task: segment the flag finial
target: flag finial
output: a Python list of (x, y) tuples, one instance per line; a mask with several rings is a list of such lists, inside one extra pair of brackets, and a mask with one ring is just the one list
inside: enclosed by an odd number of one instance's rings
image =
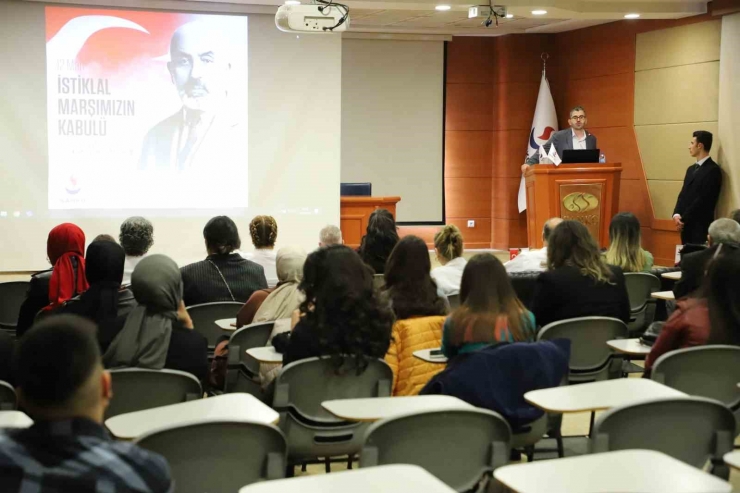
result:
[(546, 63), (550, 56), (547, 52), (544, 52), (541, 54), (541, 58), (543, 63), (543, 75), (545, 75), (546, 71)]

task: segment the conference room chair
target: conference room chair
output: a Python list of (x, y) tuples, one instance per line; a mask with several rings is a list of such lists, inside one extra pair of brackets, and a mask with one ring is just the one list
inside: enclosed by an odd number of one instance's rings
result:
[(15, 410), (17, 407), (17, 397), (13, 386), (8, 383), (4, 381), (0, 381), (0, 411), (4, 411)]
[(652, 370), (651, 379), (687, 394), (717, 400), (723, 403), (735, 414), (736, 418), (740, 421), (740, 390), (737, 385), (740, 380), (740, 347), (725, 345), (712, 345), (679, 349), (666, 353), (657, 359)]
[(122, 414), (169, 405), (202, 398), (203, 394), (200, 382), (190, 373), (168, 369), (156, 370), (136, 368), (110, 369), (112, 381), (113, 395), (105, 414), (106, 419)]
[(262, 393), (258, 379), (260, 367), (260, 363), (246, 353), (247, 349), (265, 346), (273, 330), (275, 321), (251, 324), (235, 331), (230, 338), (229, 344), (228, 365), (225, 386), (225, 392), (246, 392), (262, 399)]
[(25, 298), (30, 285), (29, 281), (0, 282), (0, 329), (7, 330), (14, 338), (20, 308)]
[(244, 304), (237, 302), (214, 302), (190, 306), (186, 308), (193, 322), (194, 330), (201, 334), (207, 339), (209, 349), (213, 350), (220, 337), (226, 335), (231, 335), (232, 331), (223, 329), (215, 323), (217, 320), (228, 319), (235, 319), (238, 312)]
[(385, 285), (384, 275), (382, 274), (374, 274), (373, 279), (373, 287), (378, 290), (382, 289)]
[(329, 473), (331, 457), (349, 456), (350, 460), (359, 452), (369, 423), (345, 421), (331, 414), (322, 407), (321, 403), (328, 400), (358, 398), (391, 397), (393, 378), (392, 369), (381, 359), (369, 359), (367, 368), (359, 375), (352, 358), (346, 357), (339, 367), (330, 357), (302, 359), (285, 366), (276, 379), (272, 406), (280, 415), (279, 426), (285, 435), (288, 443), (288, 475), (292, 477), (295, 464), (316, 462), (322, 457)]
[(171, 474), (178, 491), (221, 493), (232, 493), (252, 483), (284, 477), (287, 448), (285, 438), (279, 429), (271, 425), (247, 422), (213, 421), (173, 427), (156, 431), (135, 440), (139, 446), (164, 456), (170, 466)]
[(719, 401), (698, 397), (688, 397), (651, 400), (614, 408), (601, 415), (594, 428), (590, 445), (591, 453), (633, 449), (643, 449), (659, 451), (700, 469), (710, 460), (713, 474), (724, 479), (729, 478), (729, 468), (723, 463), (723, 455), (733, 450), (735, 431), (735, 418), (730, 410)]
[(360, 468), (391, 464), (411, 464), (420, 466), (458, 492), (469, 491), (477, 487), (484, 477), (490, 478), (493, 470), (509, 461), (511, 434), (510, 426), (502, 416), (489, 410), (472, 408), (468, 410), (439, 410), (401, 415), (375, 422), (367, 431), (360, 457)]
[(651, 273), (636, 272), (634, 273), (625, 273), (624, 277), (630, 305), (630, 322), (628, 325), (630, 337), (637, 337), (643, 333), (654, 317), (655, 311), (655, 300), (651, 298), (651, 293), (660, 291), (661, 287), (661, 282), (659, 278)]
[(460, 305), (460, 298), (459, 294), (453, 294), (455, 295), (451, 295), (447, 296), (448, 302), (450, 306), (450, 309), (453, 310), (457, 309)]

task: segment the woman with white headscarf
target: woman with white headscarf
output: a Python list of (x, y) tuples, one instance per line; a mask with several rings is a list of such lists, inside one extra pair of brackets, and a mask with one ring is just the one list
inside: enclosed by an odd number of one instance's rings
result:
[(155, 369), (167, 368), (189, 372), (203, 382), (208, 375), (207, 342), (206, 338), (193, 330), (193, 324), (182, 302), (183, 285), (179, 268), (173, 260), (163, 255), (151, 255), (139, 261), (132, 274), (131, 287), (138, 306), (125, 317), (119, 318), (109, 334), (101, 334), (101, 345), (105, 347), (112, 338), (102, 360), (107, 368), (132, 367)]

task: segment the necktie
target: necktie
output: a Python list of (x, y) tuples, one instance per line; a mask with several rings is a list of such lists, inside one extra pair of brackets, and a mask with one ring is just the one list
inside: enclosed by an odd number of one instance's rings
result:
[(178, 155), (178, 169), (181, 170), (185, 169), (189, 157), (198, 139), (198, 125), (200, 121), (200, 116), (196, 116), (187, 119), (187, 139), (184, 146), (183, 146)]

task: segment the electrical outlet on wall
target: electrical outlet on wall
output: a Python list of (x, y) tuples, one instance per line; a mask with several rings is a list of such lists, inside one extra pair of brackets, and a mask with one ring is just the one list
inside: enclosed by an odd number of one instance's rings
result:
[(475, 220), (468, 220), (467, 223), (467, 227), (470, 228), (474, 228), (475, 226)]

